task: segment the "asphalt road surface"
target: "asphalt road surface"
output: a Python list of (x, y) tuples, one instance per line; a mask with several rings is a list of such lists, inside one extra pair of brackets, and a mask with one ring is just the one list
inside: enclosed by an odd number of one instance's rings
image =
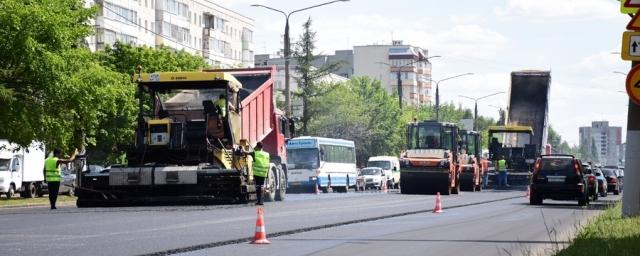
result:
[(441, 197), (445, 213), (433, 214), (435, 196), (370, 193), (355, 193), (351, 191), (346, 194), (289, 194), (284, 202), (267, 203), (264, 207), (266, 232), (271, 245), (254, 245), (248, 244), (255, 232), (256, 206), (250, 205), (130, 207), (116, 208), (77, 208), (69, 206), (53, 211), (43, 207), (0, 209), (0, 224), (3, 230), (0, 234), (0, 255), (160, 255), (169, 254), (198, 255), (474, 255), (516, 255), (531, 252), (552, 252), (554, 248), (565, 246), (576, 229), (618, 197), (610, 196), (585, 208), (578, 207), (576, 202), (547, 201), (541, 206), (530, 206), (522, 191), (488, 191)]

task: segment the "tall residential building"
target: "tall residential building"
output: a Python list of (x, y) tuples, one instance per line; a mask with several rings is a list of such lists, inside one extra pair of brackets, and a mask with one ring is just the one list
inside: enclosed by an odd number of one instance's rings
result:
[(590, 159), (593, 161), (598, 162), (603, 165), (619, 165), (624, 157), (622, 150), (622, 128), (610, 126), (608, 121), (593, 121), (590, 127), (580, 127), (579, 130), (580, 147), (586, 149), (587, 155), (595, 155), (599, 159)]
[(354, 46), (354, 75), (359, 76), (367, 76), (375, 79), (379, 79), (388, 92), (393, 93), (398, 91), (398, 72), (400, 72), (403, 104), (416, 105), (420, 105), (431, 104), (431, 63), (424, 61), (428, 56), (428, 51), (419, 47), (404, 44), (398, 40), (389, 45), (378, 45)]
[(139, 46), (144, 45), (152, 47), (164, 45), (177, 50), (184, 50), (190, 53), (203, 56), (211, 66), (228, 67), (240, 66), (247, 67), (252, 67), (254, 62), (253, 57), (253, 33), (254, 27), (252, 19), (213, 3), (207, 0), (87, 0), (87, 5), (98, 5), (98, 14), (95, 20), (96, 34), (88, 39), (89, 47), (95, 51), (119, 41)]
[[(319, 56), (314, 60), (313, 65), (318, 67), (323, 65), (337, 62), (341, 62), (345, 63), (335, 72), (341, 72), (342, 76), (335, 73), (331, 73), (325, 76), (320, 78), (321, 82), (337, 83), (347, 81), (346, 77), (353, 73), (348, 71), (352, 69), (348, 61), (349, 57), (348, 51), (336, 51), (336, 55), (327, 55)], [(275, 78), (276, 97), (278, 101), (284, 101), (285, 81), (284, 63), (285, 63), (283, 56), (279, 54), (259, 54), (255, 56), (255, 67), (275, 66), (277, 71)], [(295, 59), (291, 59), (289, 67), (290, 71), (290, 91), (293, 92), (298, 89), (297, 79), (302, 76), (296, 71), (298, 65)], [(302, 101), (294, 99), (292, 101), (292, 108), (293, 116), (302, 116)], [(338, 52), (342, 52), (343, 53), (336, 58)]]

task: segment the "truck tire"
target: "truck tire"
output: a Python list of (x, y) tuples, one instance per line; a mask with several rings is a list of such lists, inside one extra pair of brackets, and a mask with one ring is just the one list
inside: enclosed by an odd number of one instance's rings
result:
[(276, 176), (275, 171), (275, 167), (271, 167), (269, 172), (268, 175), (266, 182), (268, 185), (269, 190), (264, 190), (263, 196), (265, 202), (273, 202), (275, 201), (275, 197), (276, 191), (275, 192), (276, 182), (275, 183)]
[(284, 172), (282, 169), (278, 169), (278, 171), (280, 174), (279, 178), (280, 177), (278, 185), (279, 188), (277, 189), (275, 199), (277, 201), (284, 201), (286, 196), (287, 182), (285, 178)]
[(11, 184), (7, 193), (6, 194), (7, 199), (10, 199), (14, 197), (15, 195), (15, 185)]
[(21, 196), (25, 198), (32, 198), (36, 197), (37, 193), (37, 191), (36, 187), (34, 183), (28, 182), (30, 183), (25, 184), (24, 190), (21, 192)]

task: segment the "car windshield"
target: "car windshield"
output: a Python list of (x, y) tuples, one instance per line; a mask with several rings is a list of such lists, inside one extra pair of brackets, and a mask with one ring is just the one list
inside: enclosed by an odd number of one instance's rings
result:
[(288, 149), (287, 154), (288, 158), (287, 163), (295, 165), (294, 169), (295, 168), (319, 168), (319, 158), (318, 149), (314, 148), (298, 148), (294, 149)]
[(388, 161), (369, 161), (367, 165), (369, 167), (380, 167), (380, 168), (388, 170), (391, 169), (391, 163)]
[(602, 170), (605, 177), (606, 176), (616, 176), (615, 172), (613, 171), (615, 170), (608, 169), (604, 169)]
[(546, 158), (548, 159), (543, 158), (541, 162), (540, 173), (545, 174), (561, 174), (565, 175), (569, 174), (574, 173), (573, 164), (572, 158)]
[(381, 173), (380, 169), (376, 168), (364, 168), (366, 169), (362, 169), (361, 174), (364, 175), (380, 175)]
[(583, 169), (586, 174), (593, 174), (593, 172), (590, 166), (588, 165), (582, 165)]
[(89, 165), (89, 172), (94, 173), (101, 173), (104, 169), (104, 167), (99, 165)]
[(9, 167), (10, 159), (0, 159), (0, 171), (8, 171), (9, 169)]

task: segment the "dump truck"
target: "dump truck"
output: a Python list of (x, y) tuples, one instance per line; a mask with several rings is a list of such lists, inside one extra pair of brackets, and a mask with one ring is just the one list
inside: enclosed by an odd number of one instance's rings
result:
[[(234, 69), (193, 72), (163, 72), (133, 75), (138, 87), (138, 115), (134, 144), (127, 146), (127, 165), (113, 166), (107, 174), (80, 173), (76, 190), (78, 207), (165, 203), (172, 204), (211, 203), (244, 203), (256, 200), (256, 191), (251, 167), (252, 159), (248, 153), (259, 140), (264, 144), (264, 150), (270, 153), (271, 159), (267, 180), (265, 197), (267, 201), (284, 200), (286, 193), (286, 153), (284, 147), (285, 137), (292, 136), (288, 131), (292, 123), (274, 105), (273, 94), (274, 68), (256, 68), (252, 69)], [(227, 99), (221, 105), (218, 99)]]
[(443, 195), (458, 194), (460, 189), (459, 171), (458, 164), (458, 127), (456, 124), (436, 121), (422, 121), (420, 122), (412, 122), (407, 125), (406, 134), (407, 139), (406, 148), (401, 154), (399, 162), (401, 167), (400, 176), (402, 183), (400, 189), (402, 194), (434, 194), (439, 193)]
[[(506, 126), (490, 127), (488, 136), (490, 156), (491, 160), (496, 161), (504, 156), (507, 162), (508, 183), (512, 185), (527, 185), (530, 178), (530, 173), (537, 157), (543, 152), (547, 144), (548, 118), (548, 102), (551, 79), (550, 71), (524, 70), (526, 71), (516, 71), (511, 73), (511, 85), (509, 93), (509, 102)], [(492, 177), (494, 181), (497, 177)]]
[(461, 152), (459, 156), (458, 172), (460, 173), (460, 189), (463, 191), (470, 191), (474, 192), (483, 190), (481, 182), (482, 180), (480, 169), (480, 153), (481, 141), (480, 134), (476, 131), (460, 130), (460, 150), (464, 149), (464, 153)]

